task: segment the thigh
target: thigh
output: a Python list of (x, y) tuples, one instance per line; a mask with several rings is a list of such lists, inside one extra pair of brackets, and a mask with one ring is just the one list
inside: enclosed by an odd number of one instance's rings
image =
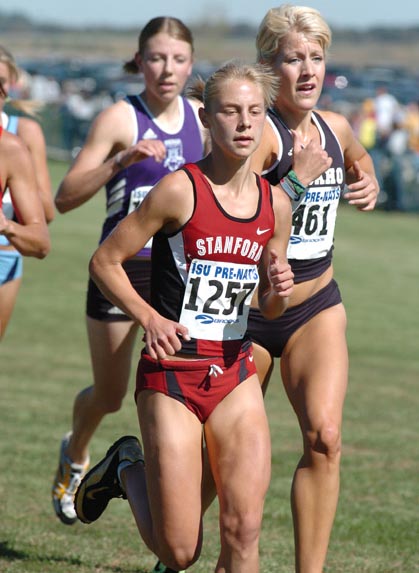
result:
[(155, 537), (162, 543), (172, 546), (181, 544), (198, 543), (201, 531), (202, 433), (202, 426), (197, 417), (180, 402), (164, 394), (150, 390), (143, 390), (137, 397), (137, 407), (145, 457), (145, 466), (148, 495)]
[(17, 299), (17, 295), (21, 284), (21, 278), (19, 278), (14, 280), (6, 282), (0, 286), (0, 339), (3, 337), (12, 314)]
[[(139, 327), (132, 321), (111, 322), (101, 321), (87, 317), (87, 328), (95, 387), (96, 392), (106, 392), (126, 390), (128, 385), (134, 348)], [(140, 348), (138, 348), (138, 356), (140, 355)]]
[(274, 366), (274, 360), (268, 350), (262, 346), (254, 342), (252, 343), (253, 349), (253, 355), (256, 367), (259, 380), (262, 387), (263, 394), (265, 394), (267, 390)]
[(230, 507), (238, 508), (261, 509), (270, 479), (270, 461), (271, 455), (269, 429), (259, 381), (255, 374), (234, 389), (215, 409), (208, 419), (205, 425), (205, 436), (211, 467), (222, 509)]
[(281, 374), (285, 389), (298, 418), (303, 431), (320, 427), (325, 420), (331, 421), (340, 426), (344, 399), (347, 387), (348, 371), (348, 356), (346, 338), (346, 314), (342, 304), (338, 304), (319, 313), (293, 334), (286, 346), (281, 359)]

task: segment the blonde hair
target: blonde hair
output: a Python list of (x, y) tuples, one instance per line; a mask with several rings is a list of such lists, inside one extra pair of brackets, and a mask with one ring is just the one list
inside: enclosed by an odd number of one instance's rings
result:
[(197, 99), (203, 103), (205, 109), (209, 109), (212, 101), (218, 97), (223, 83), (232, 80), (246, 80), (260, 87), (263, 93), (264, 103), (266, 108), (270, 107), (275, 100), (279, 84), (279, 80), (273, 72), (270, 67), (259, 63), (251, 64), (243, 63), (236, 61), (230, 61), (214, 72), (209, 77), (205, 82), (200, 76), (193, 82), (186, 92), (187, 96)]
[(285, 4), (268, 11), (260, 24), (256, 39), (257, 59), (264, 62), (271, 63), (280, 50), (282, 44), (287, 35), (292, 31), (303, 34), (307, 38), (315, 41), (319, 43), (325, 53), (326, 53), (331, 44), (332, 34), (330, 28), (321, 15), (315, 8)]
[[(40, 102), (37, 102), (33, 100), (21, 99), (12, 99), (7, 96), (6, 100), (9, 105), (15, 109), (35, 118), (44, 105)], [(8, 68), (12, 83), (17, 82), (21, 74), (20, 70), (13, 56), (5, 47), (0, 45), (0, 62), (5, 64)]]
[[(141, 56), (145, 53), (147, 41), (154, 36), (160, 33), (166, 33), (172, 38), (190, 43), (192, 54), (194, 51), (193, 37), (189, 28), (179, 19), (172, 17), (157, 17), (150, 20), (142, 30), (139, 36), (138, 45), (138, 52)], [(128, 73), (138, 73), (138, 66), (134, 57), (125, 63), (123, 67), (124, 71)]]

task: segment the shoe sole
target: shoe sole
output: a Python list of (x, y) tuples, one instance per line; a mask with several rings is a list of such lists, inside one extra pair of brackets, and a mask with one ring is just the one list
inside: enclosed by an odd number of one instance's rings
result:
[[(87, 473), (82, 480), (75, 494), (75, 509), (78, 519), (84, 523), (89, 524), (97, 520), (106, 508), (107, 504), (106, 503), (101, 513), (95, 518), (90, 520), (84, 515), (83, 508), (83, 500), (85, 496), (94, 494), (95, 490), (90, 489), (100, 484), (105, 474), (108, 470), (113, 461), (113, 457), (112, 456), (122, 443), (130, 439), (138, 440), (135, 436), (123, 436), (114, 443), (107, 451), (103, 459), (99, 462), (90, 470)], [(103, 468), (100, 474), (100, 478), (96, 480), (93, 484), (88, 484), (90, 477), (100, 469), (98, 468)], [(113, 498), (110, 496), (109, 501)]]

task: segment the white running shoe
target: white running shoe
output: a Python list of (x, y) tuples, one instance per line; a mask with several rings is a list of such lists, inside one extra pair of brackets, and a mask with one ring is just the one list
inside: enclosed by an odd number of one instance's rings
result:
[(63, 438), (61, 444), (59, 458), (59, 464), (53, 484), (52, 491), (52, 500), (55, 512), (57, 516), (64, 524), (71, 525), (77, 521), (77, 517), (74, 506), (74, 499), (75, 493), (79, 485), (89, 466), (89, 457), (84, 464), (76, 464), (65, 454), (71, 437), (72, 432), (68, 432)]

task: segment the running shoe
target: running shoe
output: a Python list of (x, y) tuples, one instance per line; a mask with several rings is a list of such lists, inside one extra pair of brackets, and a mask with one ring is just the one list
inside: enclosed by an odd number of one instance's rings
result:
[(165, 566), (164, 564), (159, 561), (158, 561), (153, 569), (151, 573), (187, 573), (184, 571), (178, 572), (173, 569), (170, 568)]
[(72, 433), (68, 432), (63, 438), (61, 443), (58, 468), (55, 477), (52, 488), (52, 500), (55, 513), (62, 522), (67, 525), (72, 525), (77, 521), (77, 517), (74, 506), (74, 499), (75, 493), (89, 465), (89, 459), (83, 464), (75, 464), (65, 453), (67, 449)]
[(81, 481), (75, 496), (75, 508), (78, 518), (83, 522), (88, 524), (98, 519), (106, 508), (109, 502), (113, 498), (127, 498), (121, 486), (118, 476), (118, 467), (121, 462), (126, 461), (133, 464), (139, 462), (145, 463), (140, 443), (136, 437), (132, 436), (124, 436), (115, 442), (108, 450), (104, 458), (89, 471)]

